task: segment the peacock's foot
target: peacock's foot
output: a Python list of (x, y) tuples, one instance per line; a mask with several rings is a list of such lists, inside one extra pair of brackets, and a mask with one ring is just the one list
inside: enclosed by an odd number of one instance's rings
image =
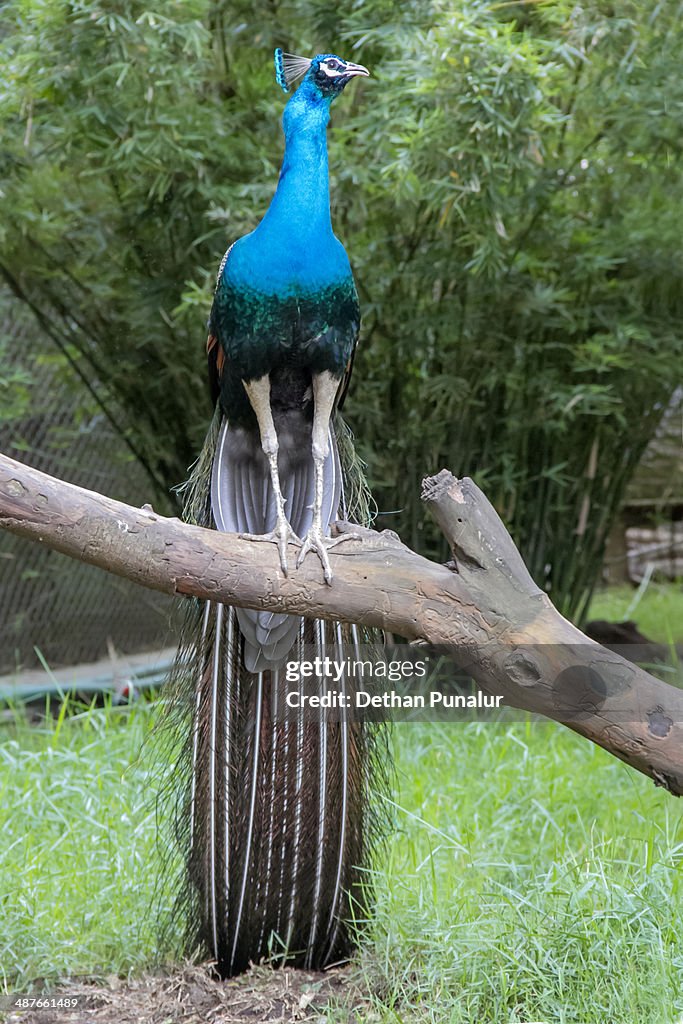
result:
[(243, 539), (257, 541), (267, 541), (277, 544), (282, 572), (286, 576), (288, 575), (287, 552), (287, 547), (290, 542), (299, 547), (303, 544), (301, 540), (297, 535), (285, 517), (283, 516), (279, 521), (275, 529), (268, 533), (258, 535), (246, 533), (238, 534)]
[(309, 551), (315, 551), (319, 557), (323, 570), (325, 582), (331, 584), (333, 577), (328, 555), (330, 549), (345, 541), (362, 539), (359, 534), (348, 533), (332, 538), (325, 535), (320, 527), (311, 526), (305, 538), (297, 559), (296, 568), (300, 567)]

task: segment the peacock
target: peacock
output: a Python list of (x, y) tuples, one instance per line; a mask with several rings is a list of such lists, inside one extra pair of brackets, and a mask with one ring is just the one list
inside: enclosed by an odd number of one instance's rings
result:
[[(222, 976), (232, 976), (261, 959), (314, 969), (347, 958), (370, 905), (372, 849), (379, 832), (371, 793), (381, 787), (386, 758), (379, 734), (344, 710), (298, 717), (285, 707), (287, 692), (310, 693), (311, 679), (291, 678), (292, 664), (325, 656), (347, 665), (373, 637), (355, 625), (197, 602), (189, 608), (175, 665), (173, 714), (188, 729), (173, 781), (187, 780), (176, 814), (176, 836), (184, 846), (185, 879), (181, 889), (192, 935), (210, 954)], [(291, 572), (290, 550), (298, 551), (297, 567), (309, 553), (320, 561), (321, 585), (333, 583), (328, 549), (347, 537), (331, 538), (330, 527), (340, 517), (367, 524), (370, 501), (350, 434), (339, 415), (348, 386), (360, 325), (359, 302), (348, 258), (331, 225), (326, 135), (331, 105), (353, 78), (370, 74), (366, 68), (329, 53), (306, 58), (275, 51), (276, 80), (286, 93), (301, 79), (283, 111), (285, 151), (276, 192), (259, 226), (230, 246), (220, 264), (210, 316), (207, 347), (209, 382), (216, 413), (186, 489), (185, 520), (277, 543), (281, 572)], [(350, 695), (358, 680), (347, 669), (334, 689)], [(321, 693), (331, 682), (323, 676), (312, 681)]]

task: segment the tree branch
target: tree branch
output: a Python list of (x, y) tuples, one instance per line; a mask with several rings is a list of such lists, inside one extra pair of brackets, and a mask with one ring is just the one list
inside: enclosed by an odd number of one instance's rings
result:
[(221, 601), (233, 605), (349, 621), (386, 629), (409, 639), (446, 647), (488, 693), (502, 694), (507, 704), (560, 721), (647, 775), (676, 795), (683, 793), (683, 691), (664, 683), (587, 638), (556, 611), (547, 596), (535, 585), (500, 518), (481, 491), (468, 478), (458, 481), (447, 470), (424, 482), (423, 498), (449, 541), (455, 561), (451, 566), (436, 565), (407, 548), (391, 532), (362, 531), (363, 540), (350, 540), (330, 554), (335, 576), (332, 586), (325, 585), (317, 558), (310, 558), (287, 578), (280, 572), (276, 545), (194, 527), (68, 484), (0, 455), (0, 527), (159, 591)]

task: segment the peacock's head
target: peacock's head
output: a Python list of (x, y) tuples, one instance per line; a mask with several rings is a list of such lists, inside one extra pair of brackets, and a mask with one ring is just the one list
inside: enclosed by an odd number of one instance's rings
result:
[(277, 82), (285, 92), (289, 92), (294, 82), (303, 77), (304, 82), (309, 82), (324, 98), (332, 100), (339, 95), (350, 80), (355, 77), (369, 75), (369, 71), (364, 66), (347, 61), (334, 54), (319, 54), (311, 59), (284, 53), (279, 47), (275, 52), (275, 68)]

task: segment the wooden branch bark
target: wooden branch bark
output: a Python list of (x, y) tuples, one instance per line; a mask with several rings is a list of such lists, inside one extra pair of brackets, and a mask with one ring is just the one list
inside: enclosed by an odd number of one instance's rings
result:
[[(336, 547), (330, 556), (335, 577), (332, 587), (324, 584), (319, 560), (311, 556), (286, 578), (279, 569), (276, 546), (186, 525), (145, 508), (138, 509), (58, 480), (0, 455), (0, 526), (158, 591), (218, 600), (235, 605), (328, 618), (339, 618), (383, 628), (407, 638), (450, 648), (485, 692), (503, 694), (507, 704), (560, 721), (647, 775), (675, 795), (683, 793), (683, 693), (591, 641), (557, 612), (547, 596), (535, 586), (505, 527), (483, 494), (470, 479), (456, 480), (447, 470), (424, 482), (423, 498), (451, 544), (455, 563), (449, 567), (432, 563), (404, 546), (392, 532), (362, 531), (364, 537)], [(290, 549), (290, 564), (295, 562), (295, 548)]]

